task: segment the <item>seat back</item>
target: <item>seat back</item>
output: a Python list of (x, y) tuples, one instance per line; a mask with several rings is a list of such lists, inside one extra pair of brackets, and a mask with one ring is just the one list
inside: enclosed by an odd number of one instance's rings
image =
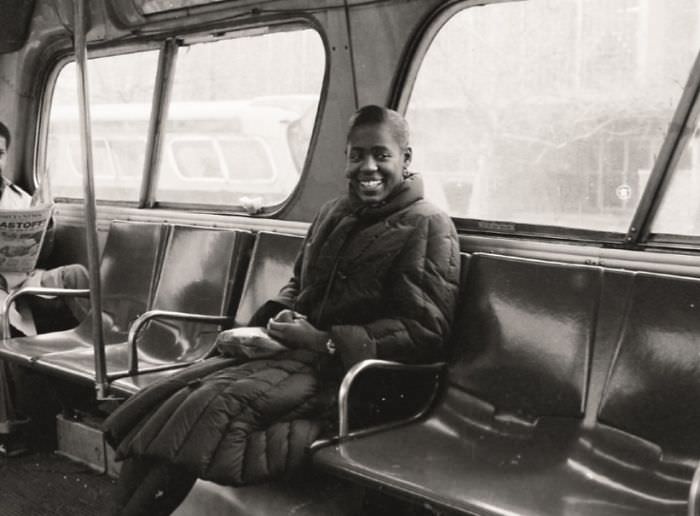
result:
[(635, 277), (613, 362), (610, 369), (598, 413), (599, 421), (648, 440), (661, 447), (664, 457), (681, 456), (700, 457), (700, 441), (697, 436), (700, 425), (700, 279), (678, 277), (639, 272)]
[(589, 363), (595, 331), (600, 294), (602, 272), (600, 268), (475, 253), (471, 258), (456, 319), (453, 349), (455, 357), (449, 369), (449, 385), (464, 391), (492, 405), (496, 413), (510, 414), (528, 420), (547, 415), (581, 417), (584, 413)]
[[(176, 225), (171, 230), (163, 256), (161, 269), (152, 305), (152, 309), (217, 316), (232, 313), (240, 293), (253, 239), (249, 231), (218, 229)], [(212, 348), (216, 335), (221, 328), (219, 324), (185, 321), (165, 318), (152, 320), (140, 333), (138, 342), (139, 352), (153, 361), (167, 362), (190, 361), (206, 356)]]
[(254, 245), (240, 303), (237, 310), (234, 325), (239, 326), (246, 326), (256, 310), (268, 300), (276, 295), (292, 276), (294, 263), (303, 241), (302, 237), (294, 235), (269, 232), (259, 232)]
[[(159, 259), (170, 227), (164, 224), (121, 221), (112, 221), (102, 254), (100, 271), (102, 298), (102, 309), (109, 333), (126, 333), (131, 323), (141, 314), (150, 308), (158, 275)], [(83, 324), (90, 326), (91, 318), (87, 317)]]

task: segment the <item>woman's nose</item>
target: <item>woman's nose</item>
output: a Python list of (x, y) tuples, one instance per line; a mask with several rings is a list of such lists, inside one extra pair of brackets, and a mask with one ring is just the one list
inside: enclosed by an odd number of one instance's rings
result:
[(374, 171), (378, 169), (376, 160), (374, 158), (370, 153), (364, 160), (362, 164), (362, 170)]

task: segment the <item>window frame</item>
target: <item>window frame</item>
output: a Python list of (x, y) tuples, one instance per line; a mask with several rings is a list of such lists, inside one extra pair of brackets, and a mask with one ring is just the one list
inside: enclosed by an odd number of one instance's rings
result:
[[(88, 43), (89, 59), (123, 55), (151, 50), (158, 50), (158, 63), (156, 73), (154, 94), (151, 102), (146, 145), (146, 161), (140, 177), (139, 201), (97, 199), (97, 205), (122, 206), (143, 209), (172, 209), (202, 213), (210, 213), (257, 217), (273, 217), (283, 210), (292, 199), (308, 172), (312, 154), (318, 140), (319, 121), (325, 105), (330, 77), (330, 53), (328, 39), (321, 25), (312, 17), (297, 13), (291, 15), (258, 16), (254, 22), (244, 20), (234, 24), (230, 22), (208, 23), (197, 23), (188, 27), (179, 27), (175, 30), (165, 30), (161, 33), (130, 37), (124, 41), (92, 44)], [(295, 186), (283, 201), (267, 206), (252, 214), (241, 205), (188, 203), (157, 200), (159, 163), (164, 158), (162, 144), (166, 120), (162, 113), (167, 108), (173, 80), (174, 63), (179, 46), (249, 36), (254, 33), (271, 34), (279, 32), (292, 32), (301, 30), (314, 30), (323, 48), (324, 66), (311, 136), (304, 160)], [(71, 48), (57, 53), (48, 73), (39, 107), (36, 145), (34, 155), (34, 170), (44, 170), (47, 164), (46, 157), (51, 107), (58, 76), (63, 68), (76, 58)], [(83, 197), (62, 197), (55, 197), (53, 201), (69, 204), (83, 203)]]
[[(666, 187), (700, 116), (700, 53), (699, 49), (664, 137), (657, 157), (626, 232), (616, 232), (512, 222), (497, 220), (484, 220), (451, 216), (460, 234), (467, 234), (547, 241), (561, 241), (615, 248), (636, 250), (648, 248), (660, 251), (693, 253), (700, 250), (700, 236), (689, 236), (650, 233), (650, 228)], [(417, 30), (412, 39), (412, 44), (403, 55), (400, 67), (395, 77), (389, 104), (402, 113), (406, 114), (416, 80), (426, 56), (439, 32), (457, 13), (470, 9), (496, 4), (516, 3), (524, 0), (464, 0), (440, 7), (431, 13)]]

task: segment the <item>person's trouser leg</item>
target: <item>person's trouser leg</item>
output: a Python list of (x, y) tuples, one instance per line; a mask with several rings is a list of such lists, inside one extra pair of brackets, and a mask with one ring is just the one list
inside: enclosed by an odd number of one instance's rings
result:
[[(87, 269), (82, 264), (71, 264), (43, 271), (42, 270), (40, 281), (41, 287), (76, 289), (89, 289), (89, 277)], [(72, 297), (64, 297), (66, 305), (77, 320), (82, 322), (89, 310), (90, 304), (88, 298)]]

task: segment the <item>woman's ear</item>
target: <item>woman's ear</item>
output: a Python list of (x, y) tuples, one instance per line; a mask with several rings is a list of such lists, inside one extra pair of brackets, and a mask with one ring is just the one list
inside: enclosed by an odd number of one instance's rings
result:
[(403, 151), (403, 168), (406, 169), (408, 168), (411, 162), (412, 158), (412, 148), (410, 147), (406, 147)]

